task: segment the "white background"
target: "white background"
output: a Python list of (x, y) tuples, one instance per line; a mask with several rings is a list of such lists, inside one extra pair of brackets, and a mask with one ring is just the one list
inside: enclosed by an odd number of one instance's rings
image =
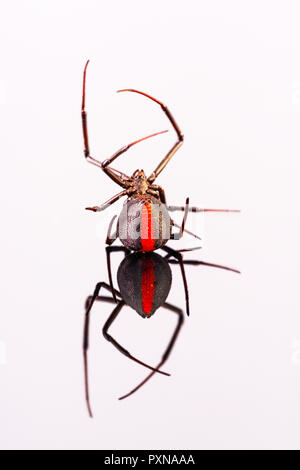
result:
[[(299, 448), (300, 390), (299, 250), (300, 54), (299, 3), (291, 1), (73, 1), (13, 1), (1, 3), (1, 70), (0, 74), (1, 126), (1, 214), (0, 423), (0, 447), (6, 449), (178, 449)], [(203, 250), (188, 256), (241, 268), (242, 275), (198, 267), (187, 268), (192, 310), (165, 370), (172, 372), (171, 378), (157, 376), (128, 401), (117, 400), (148, 373), (142, 367), (130, 362), (102, 338), (101, 329), (112, 308), (108, 305), (98, 305), (93, 312), (90, 356), (91, 396), (95, 418), (89, 419), (85, 408), (81, 348), (84, 301), (98, 280), (107, 280), (104, 246), (105, 231), (112, 215), (120, 211), (122, 201), (100, 215), (84, 211), (85, 206), (100, 204), (120, 190), (101, 171), (84, 161), (80, 114), (82, 71), (88, 57), (87, 104), (92, 155), (102, 160), (130, 141), (159, 130), (170, 129), (169, 133), (140, 144), (120, 158), (115, 166), (129, 174), (139, 167), (150, 173), (175, 140), (175, 134), (158, 106), (137, 95), (114, 93), (119, 88), (130, 87), (144, 90), (167, 103), (185, 134), (185, 143), (156, 182), (164, 186), (169, 203), (182, 204), (188, 195), (194, 205), (243, 209), (241, 214), (209, 214), (205, 218)], [(147, 322), (127, 307), (111, 330), (115, 336), (137, 356), (155, 365), (175, 324), (175, 316), (161, 309)], [(169, 300), (184, 308), (184, 295), (177, 265), (173, 267), (174, 278)], [(195, 246), (194, 240), (186, 236), (173, 246)], [(189, 215), (188, 227), (195, 227), (195, 215)], [(116, 255), (113, 264), (115, 273), (121, 256)]]

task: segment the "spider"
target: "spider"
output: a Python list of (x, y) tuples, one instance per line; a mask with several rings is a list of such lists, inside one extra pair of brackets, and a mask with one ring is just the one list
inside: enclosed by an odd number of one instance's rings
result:
[[(103, 301), (117, 304), (103, 327), (104, 337), (109, 341), (125, 356), (151, 370), (150, 374), (133, 390), (121, 398), (125, 398), (135, 392), (156, 373), (168, 374), (160, 370), (170, 354), (183, 322), (183, 312), (180, 308), (165, 302), (171, 287), (171, 273), (169, 264), (179, 264), (181, 271), (185, 292), (186, 312), (189, 316), (189, 301), (188, 288), (184, 268), (184, 264), (205, 265), (240, 272), (231, 268), (195, 260), (183, 260), (182, 252), (199, 248), (176, 250), (165, 245), (171, 239), (180, 239), (185, 232), (199, 239), (200, 237), (185, 229), (188, 212), (239, 212), (238, 210), (222, 209), (207, 209), (189, 206), (189, 198), (186, 198), (185, 206), (173, 206), (167, 205), (164, 189), (153, 183), (183, 143), (184, 137), (168, 107), (160, 101), (146, 93), (132, 89), (123, 89), (118, 92), (133, 92), (144, 96), (159, 105), (169, 120), (178, 139), (148, 178), (140, 168), (130, 176), (111, 167), (111, 163), (136, 144), (168, 131), (157, 132), (137, 140), (123, 147), (102, 163), (90, 155), (86, 112), (85, 105), (87, 61), (84, 69), (81, 113), (84, 143), (84, 154), (87, 161), (98, 167), (117, 184), (122, 187), (123, 190), (99, 206), (88, 207), (85, 209), (97, 212), (103, 211), (123, 197), (127, 197), (117, 221), (116, 231), (112, 235), (112, 227), (116, 216), (110, 221), (106, 242), (106, 248), (109, 283), (101, 282), (96, 285), (93, 295), (87, 298), (83, 342), (86, 398), (89, 414), (92, 415), (89, 398), (87, 354), (89, 339), (89, 321), (91, 309), (95, 301)], [(178, 314), (178, 323), (160, 363), (155, 368), (134, 357), (107, 332), (109, 328), (120, 312), (124, 305), (129, 305), (144, 318), (150, 318), (160, 306)], [(118, 270), (118, 277), (119, 290), (114, 289), (111, 272), (111, 252), (123, 251), (126, 256)], [(184, 212), (181, 225), (177, 225), (169, 215), (174, 211)], [(161, 249), (167, 253), (164, 258), (153, 251)], [(124, 246), (111, 246), (118, 237)], [(99, 295), (102, 288), (110, 292), (111, 296)], [(173, 227), (179, 228), (178, 233), (173, 233)]]
[[(120, 192), (99, 206), (87, 207), (86, 209), (96, 212), (103, 211), (121, 198), (127, 196), (120, 215), (118, 219), (116, 232), (106, 240), (109, 246), (118, 238), (127, 249), (135, 251), (147, 252), (156, 250), (163, 247), (170, 239), (180, 239), (184, 231), (189, 232), (185, 228), (185, 223), (188, 212), (239, 212), (235, 210), (223, 209), (203, 209), (195, 207), (189, 207), (189, 198), (186, 199), (185, 206), (167, 206), (164, 189), (160, 186), (153, 183), (183, 143), (184, 137), (168, 107), (160, 101), (146, 93), (132, 89), (123, 89), (118, 92), (133, 92), (142, 95), (158, 104), (164, 112), (176, 133), (177, 139), (175, 143), (153, 172), (147, 177), (143, 170), (137, 169), (131, 177), (111, 167), (110, 164), (134, 145), (147, 139), (168, 131), (158, 132), (135, 141), (121, 148), (111, 157), (101, 162), (90, 156), (87, 122), (87, 116), (85, 107), (86, 74), (89, 60), (84, 67), (83, 80), (82, 105), (81, 109), (84, 143), (84, 154), (87, 161), (102, 169), (113, 181), (123, 188)], [(177, 225), (171, 218), (169, 212), (174, 211), (184, 211), (184, 216), (181, 226)], [(171, 233), (174, 226), (180, 229), (178, 233)], [(200, 238), (193, 233), (193, 237)]]

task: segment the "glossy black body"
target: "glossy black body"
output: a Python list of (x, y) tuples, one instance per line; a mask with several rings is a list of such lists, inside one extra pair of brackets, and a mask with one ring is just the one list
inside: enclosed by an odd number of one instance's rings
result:
[[(171, 287), (172, 277), (171, 270), (169, 266), (168, 261), (157, 253), (149, 252), (151, 253), (133, 253), (125, 257), (118, 268), (117, 277), (120, 292), (125, 303), (131, 307), (144, 318), (148, 318), (152, 316), (158, 308), (162, 306), (166, 300)], [(145, 306), (151, 304), (151, 311), (145, 311)]]

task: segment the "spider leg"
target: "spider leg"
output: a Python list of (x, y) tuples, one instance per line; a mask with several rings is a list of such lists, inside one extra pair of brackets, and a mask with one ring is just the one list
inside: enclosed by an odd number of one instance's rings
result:
[[(171, 239), (175, 239), (178, 240), (182, 237), (185, 227), (186, 220), (188, 215), (189, 207), (189, 198), (187, 198), (186, 201), (186, 203), (184, 215), (180, 229), (180, 231), (176, 234), (171, 234)], [(173, 222), (172, 225), (175, 225)]]
[(188, 287), (185, 273), (183, 257), (180, 252), (177, 251), (170, 247), (165, 245), (165, 246), (161, 247), (162, 250), (166, 251), (169, 256), (173, 256), (178, 262), (180, 266), (182, 277), (184, 287), (186, 304), (186, 312), (189, 317), (189, 298)]
[(130, 359), (147, 368), (155, 372), (157, 371), (158, 372), (164, 375), (165, 375), (169, 376), (170, 374), (162, 371), (158, 371), (157, 369), (152, 367), (136, 358), (132, 355), (122, 346), (109, 334), (108, 335), (108, 330), (111, 325), (113, 322), (117, 317), (124, 305), (126, 305), (124, 301), (122, 299), (114, 309), (112, 313), (109, 317), (104, 326), (102, 331), (104, 336), (106, 340), (110, 342), (123, 354)]
[[(235, 213), (240, 212), (240, 210), (222, 209), (212, 209), (193, 207), (195, 206), (191, 207), (189, 207), (188, 211), (197, 213), (200, 212), (231, 212)], [(172, 212), (173, 211), (183, 211), (185, 210), (185, 206), (167, 206), (168, 211)]]
[(126, 247), (122, 246), (107, 246), (106, 249), (106, 254), (107, 266), (109, 281), (114, 301), (117, 303), (117, 300), (114, 287), (113, 284), (111, 268), (111, 253), (114, 252), (119, 252), (123, 251), (124, 252), (124, 256), (128, 255), (130, 252)]
[(118, 235), (117, 229), (113, 235), (111, 235), (111, 231), (113, 223), (117, 215), (115, 215), (112, 219), (109, 225), (107, 234), (106, 243), (108, 246), (106, 247), (106, 251), (107, 267), (110, 286), (111, 288), (114, 301), (117, 303), (117, 301), (114, 288), (112, 279), (111, 266), (111, 252), (118, 252), (122, 251), (124, 252), (124, 256), (128, 255), (130, 252), (126, 247), (122, 246), (113, 247), (111, 246), (113, 242), (117, 239)]
[(102, 168), (104, 169), (109, 166), (112, 162), (122, 154), (126, 152), (130, 148), (136, 144), (141, 142), (152, 137), (168, 132), (168, 130), (164, 130), (164, 131), (157, 132), (147, 136), (139, 139), (123, 147), (116, 152), (113, 156), (106, 160), (102, 163)]
[(84, 154), (86, 158), (90, 155), (89, 144), (88, 132), (87, 123), (87, 114), (85, 110), (85, 99), (86, 79), (86, 72), (89, 61), (89, 59), (86, 63), (84, 70), (83, 76), (83, 80), (82, 101), (81, 114), (82, 120), (82, 124), (84, 143)]
[(83, 74), (82, 104), (81, 109), (82, 124), (84, 144), (84, 155), (87, 160), (91, 163), (101, 168), (111, 179), (122, 187), (127, 187), (125, 182), (131, 179), (126, 175), (113, 169), (107, 168), (104, 169), (101, 162), (93, 158), (90, 154), (89, 142), (87, 120), (87, 115), (85, 107), (86, 83), (86, 77), (87, 67), (89, 63), (89, 59), (86, 63)]
[[(178, 253), (189, 252), (201, 249), (203, 248), (201, 246), (197, 246), (197, 247), (188, 248), (176, 250)], [(172, 256), (174, 255), (168, 254), (163, 258), (168, 259)], [(176, 260), (173, 260), (174, 262), (173, 264), (178, 264), (177, 260), (176, 263), (175, 262), (175, 261)], [(185, 263), (185, 261), (182, 262)]]
[(106, 242), (107, 245), (112, 245), (117, 238), (118, 236), (117, 230), (113, 233), (115, 234), (111, 234), (113, 224), (115, 219), (116, 219), (117, 215), (114, 215), (110, 222), (107, 233)]
[[(103, 301), (113, 303), (115, 299), (105, 296), (100, 296), (99, 294), (102, 287), (112, 293), (111, 287), (106, 282), (100, 282), (96, 284), (93, 295), (86, 298), (85, 307), (86, 310), (85, 315), (83, 335), (83, 350), (84, 372), (85, 396), (88, 410), (90, 417), (93, 417), (90, 401), (88, 371), (88, 360), (89, 338), (89, 333), (90, 313), (95, 301)], [(106, 339), (112, 343), (122, 353), (134, 361), (153, 371), (156, 371), (156, 369), (135, 358), (109, 335), (108, 336), (107, 330), (118, 314), (124, 305), (124, 301), (120, 299), (118, 304), (103, 327), (103, 333)], [(157, 372), (168, 376), (171, 374), (158, 370)], [(121, 295), (119, 291), (115, 290), (116, 295), (121, 299)]]
[[(186, 210), (186, 206), (167, 206), (168, 211), (172, 212), (177, 211), (183, 211), (187, 210), (187, 212), (192, 212), (196, 213), (201, 212), (227, 212), (236, 213), (240, 212), (240, 210), (220, 209), (210, 209), (194, 207), (190, 207)], [(184, 232), (200, 240), (201, 240), (201, 238), (195, 234), (191, 232), (184, 228)], [(171, 220), (171, 224), (176, 227), (179, 228), (181, 227), (173, 221), (175, 220)]]
[(104, 210), (116, 202), (122, 197), (126, 195), (130, 195), (132, 191), (133, 190), (126, 189), (128, 190), (124, 190), (111, 198), (107, 201), (99, 206), (87, 207), (86, 206), (86, 210), (90, 210), (94, 212), (99, 212)]
[[(177, 325), (169, 343), (163, 355), (161, 360), (156, 369), (160, 369), (167, 360), (174, 346), (176, 340), (179, 334), (181, 328), (184, 321), (184, 316), (182, 310), (177, 307), (172, 305), (168, 303), (164, 303), (163, 307), (177, 314), (178, 316), (178, 320)], [(153, 371), (140, 383), (135, 388), (125, 395), (119, 398), (119, 400), (125, 399), (134, 393), (144, 385), (155, 373), (155, 371)]]
[(165, 193), (164, 189), (160, 186), (159, 185), (155, 185), (151, 184), (148, 191), (151, 190), (158, 192), (160, 199), (160, 201), (164, 204), (166, 204), (166, 200)]
[(175, 153), (181, 146), (183, 142), (184, 137), (173, 116), (169, 110), (166, 105), (161, 102), (148, 94), (134, 89), (125, 89), (121, 90), (118, 90), (118, 92), (122, 92), (127, 91), (134, 92), (142, 95), (146, 97), (159, 104), (171, 123), (177, 135), (178, 140), (176, 142), (167, 154), (148, 178), (148, 183), (153, 183), (156, 178), (161, 172), (165, 167)]
[[(188, 234), (200, 240), (202, 239), (197, 235), (184, 228), (184, 230), (183, 231)], [(177, 224), (177, 223), (172, 220), (171, 219), (171, 223), (174, 227), (181, 228), (181, 226)]]
[[(212, 263), (202, 261), (198, 260), (183, 260), (183, 264), (188, 265), (192, 265), (196, 266), (200, 265), (217, 268), (221, 269), (226, 270), (240, 274), (242, 273), (238, 270), (234, 268), (229, 267)], [(168, 259), (168, 262), (171, 264), (181, 264), (176, 260)]]
[(121, 186), (121, 187), (126, 188), (131, 184), (131, 178), (124, 173), (121, 172), (110, 167), (110, 163), (123, 153), (127, 151), (130, 147), (151, 137), (167, 132), (168, 131), (163, 131), (152, 134), (135, 141), (125, 146), (120, 149), (111, 157), (103, 162), (103, 163), (97, 160), (90, 155), (89, 140), (88, 134), (87, 117), (87, 113), (85, 107), (86, 83), (86, 78), (87, 68), (89, 63), (89, 59), (86, 63), (84, 70), (83, 77), (82, 104), (81, 108), (82, 124), (84, 144), (84, 155), (88, 162), (102, 169), (113, 181)]
[[(89, 330), (90, 312), (93, 305), (95, 301), (99, 294), (101, 286), (110, 292), (111, 290), (110, 286), (104, 282), (101, 282), (96, 285), (93, 295), (88, 297), (85, 304), (86, 311), (85, 316), (83, 338), (83, 348), (84, 370), (85, 396), (88, 410), (90, 417), (93, 417), (90, 402), (89, 391), (88, 368), (88, 360), (89, 338)], [(117, 294), (120, 298), (120, 294), (118, 291)]]

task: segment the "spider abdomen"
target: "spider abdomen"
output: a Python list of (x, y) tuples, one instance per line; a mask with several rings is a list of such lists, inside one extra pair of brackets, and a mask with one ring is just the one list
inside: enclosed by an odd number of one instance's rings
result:
[(165, 205), (155, 197), (146, 195), (142, 195), (127, 200), (124, 205), (118, 220), (118, 235), (124, 246), (130, 250), (137, 251), (147, 252), (155, 250), (165, 245), (170, 238), (171, 230), (171, 222), (169, 214)]

